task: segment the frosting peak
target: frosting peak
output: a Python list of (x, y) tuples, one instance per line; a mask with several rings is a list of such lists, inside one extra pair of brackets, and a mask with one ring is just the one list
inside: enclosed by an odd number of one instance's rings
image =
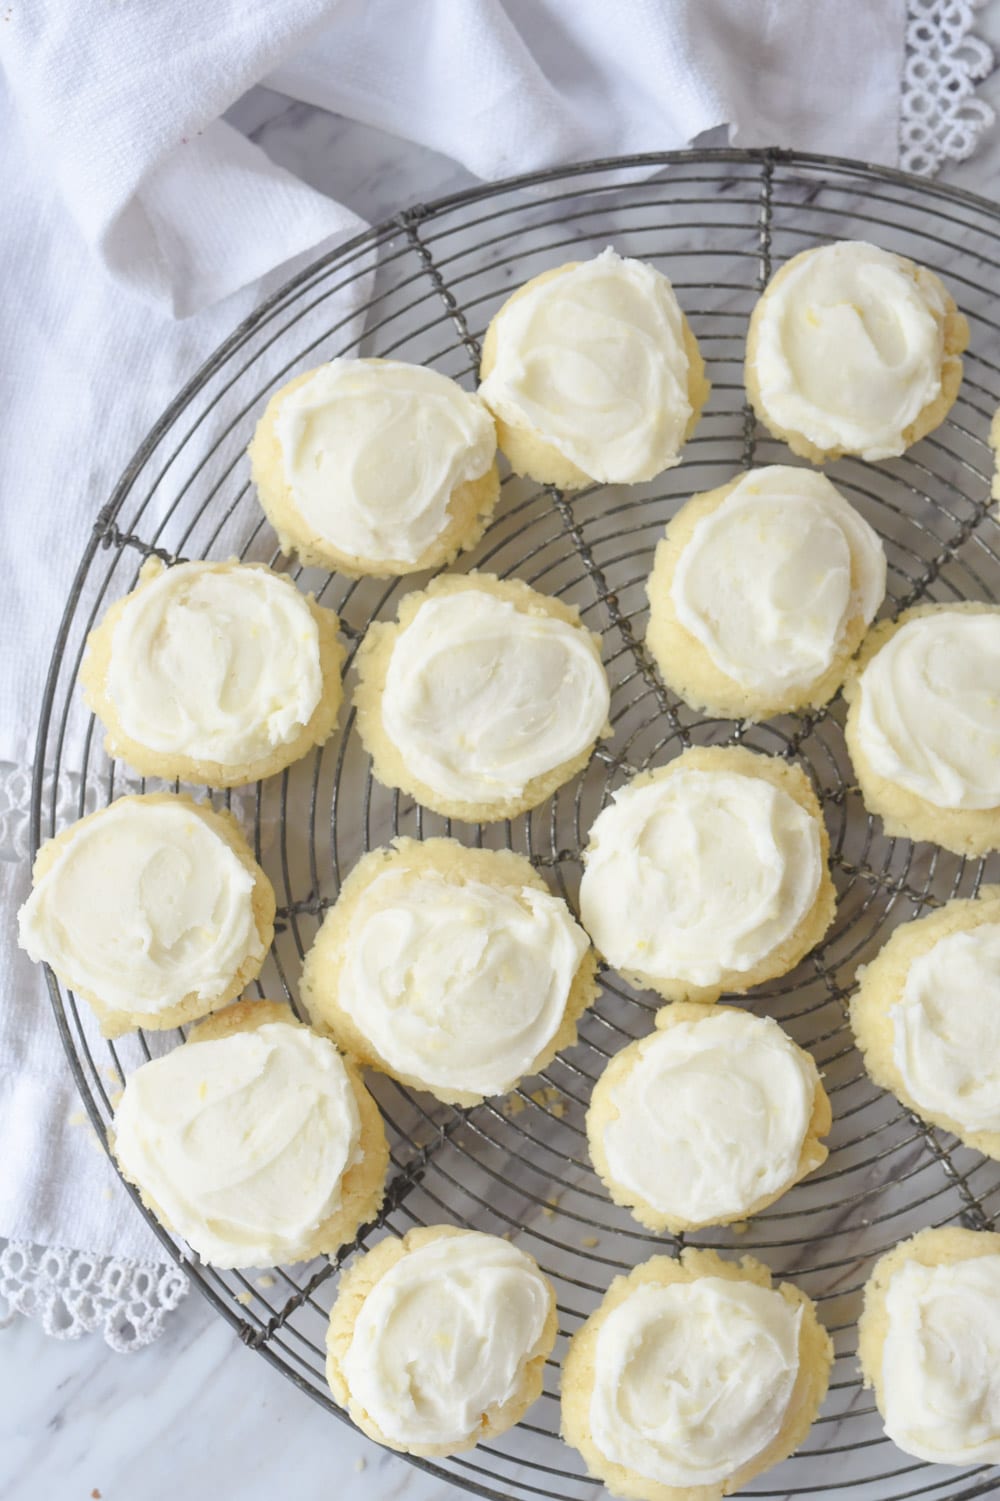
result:
[(274, 422), (292, 498), (305, 521), (343, 554), (375, 563), (415, 563), (436, 541), (450, 521), (449, 500), (457, 486), (485, 475), (495, 459), (496, 437), (492, 418), (480, 399), (432, 369), (390, 360), (336, 359), (319, 369), (283, 399)]
[(782, 1191), (794, 1180), (812, 1113), (818, 1079), (814, 1065), (772, 1019), (721, 1007), (699, 1020), (674, 1023), (642, 1043), (640, 1058), (609, 1095), (615, 1114), (603, 1129), (603, 1146), (612, 1178), (659, 1213), (697, 1226), (738, 1218), (759, 1201)]
[(906, 620), (866, 664), (860, 678), (856, 728), (860, 747), (875, 773), (943, 809), (989, 809), (1000, 805), (1000, 610), (971, 611), (942, 608)]
[(699, 520), (678, 559), (670, 590), (679, 623), (702, 644), (716, 666), (740, 685), (759, 692), (776, 692), (809, 685), (828, 671), (842, 645), (847, 625), (860, 614), (868, 624), (880, 606), (885, 590), (886, 561), (878, 535), (848, 504), (823, 474), (787, 466), (771, 466), (749, 472), (714, 511)]
[(984, 1131), (1000, 1132), (1000, 925), (991, 923), (945, 936), (911, 963), (901, 998), (892, 1010), (894, 1059), (910, 1095), (921, 1109), (942, 1113), (969, 1132)]
[(118, 1011), (155, 1015), (194, 995), (209, 1001), (224, 993), (250, 954), (263, 958), (264, 948), (256, 927), (252, 903), (254, 877), (216, 830), (181, 800), (164, 802), (127, 797), (79, 823), (19, 913), (20, 942), (35, 962), (47, 961), (65, 982)]
[(562, 1023), (569, 991), (589, 942), (561, 900), (527, 886), (518, 890), (469, 880), (459, 884), (433, 872), (387, 871), (372, 882), (361, 898), (349, 936), (339, 1000), (390, 1068), (438, 1088), (493, 1096), (510, 1089), (540, 1055)]
[(599, 1332), (596, 1351), (596, 1378), (589, 1411), (594, 1442), (608, 1459), (654, 1481), (673, 1487), (717, 1485), (763, 1451), (780, 1432), (796, 1378), (801, 1308), (792, 1308), (777, 1291), (729, 1278), (701, 1277), (694, 1281), (661, 1286), (643, 1283), (609, 1314)]
[(756, 336), (756, 375), (765, 416), (783, 430), (800, 433), (819, 449), (854, 452), (871, 461), (903, 453), (906, 446), (905, 432), (940, 392), (946, 303), (937, 279), (916, 270), (895, 254), (863, 242), (842, 241), (797, 256), (766, 293), (753, 317)]
[(551, 1289), (530, 1256), (497, 1237), (471, 1232), (443, 1238), (406, 1253), (372, 1288), (362, 1305), (342, 1368), (352, 1397), (390, 1440), (404, 1447), (459, 1443), (480, 1432), (485, 1418), (517, 1395), (527, 1362), (540, 1354), (552, 1299)]
[(113, 632), (106, 687), (126, 736), (155, 751), (224, 763), (253, 760), (294, 739), (311, 719), (323, 691), (317, 624), (307, 602), (291, 581), (260, 567), (196, 562), (172, 566), (144, 584), (127, 601)]
[(930, 1267), (910, 1260), (891, 1277), (886, 1296), (888, 1327), (882, 1354), (883, 1414), (887, 1434), (905, 1452), (928, 1461), (947, 1464), (983, 1464), (1000, 1462), (1000, 1255), (988, 1255)]
[(528, 782), (575, 758), (597, 739), (607, 719), (609, 690), (597, 647), (586, 629), (542, 613), (528, 613), (484, 589), (467, 589), (426, 598), (394, 644), (382, 700), (383, 727), (413, 775), (441, 796), (473, 802), (520, 796)]
[(617, 968), (711, 987), (728, 971), (748, 972), (790, 936), (815, 901), (822, 874), (821, 844), (816, 822), (787, 792), (752, 774), (682, 768), (642, 785), (624, 787), (593, 824), (580, 893), (582, 920), (599, 950)]
[(500, 419), (530, 427), (592, 479), (608, 482), (635, 482), (648, 479), (676, 463), (692, 413), (688, 392), (688, 362), (682, 314), (668, 278), (641, 261), (622, 259), (610, 247), (594, 259), (576, 265), (512, 298), (497, 315), (495, 363), (479, 392)]
[(141, 1187), (169, 1223), (208, 1264), (220, 1267), (269, 1265), (303, 1256), (315, 1231), (340, 1207), (343, 1174), (362, 1157), (360, 1117), (348, 1074), (335, 1046), (305, 1028), (288, 1023), (270, 1023), (223, 1038), (190, 1043), (141, 1066), (130, 1076), (114, 1117), (114, 1152), (126, 1176)]

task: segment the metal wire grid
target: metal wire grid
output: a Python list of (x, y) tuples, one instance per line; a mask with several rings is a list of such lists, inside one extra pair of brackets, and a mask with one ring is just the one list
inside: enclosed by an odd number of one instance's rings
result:
[[(58, 791), (72, 784), (80, 815), (128, 789), (157, 787), (109, 761), (73, 686), (87, 631), (108, 603), (133, 586), (144, 557), (242, 556), (283, 568), (340, 613), (352, 657), (370, 619), (391, 618), (408, 583), (352, 582), (282, 563), (250, 490), (242, 452), (266, 397), (292, 373), (346, 352), (399, 356), (474, 384), (482, 329), (511, 288), (543, 268), (614, 245), (669, 272), (708, 361), (713, 396), (681, 467), (640, 488), (594, 487), (572, 498), (509, 476), (487, 536), (458, 566), (511, 574), (578, 605), (587, 624), (603, 632), (615, 731), (583, 774), (535, 812), (496, 826), (453, 824), (374, 783), (349, 711), (333, 740), (284, 774), (243, 793), (215, 796), (242, 816), (281, 903), (273, 952), (256, 991), (296, 1002), (300, 961), (344, 876), (363, 852), (399, 833), (514, 849), (528, 856), (575, 906), (581, 848), (594, 815), (628, 776), (693, 744), (736, 743), (799, 759), (813, 780), (828, 822), (840, 906), (832, 934), (794, 974), (757, 992), (748, 1004), (774, 1015), (820, 1062), (836, 1115), (827, 1165), (740, 1232), (713, 1230), (688, 1237), (691, 1243), (758, 1255), (815, 1297), (838, 1350), (829, 1399), (803, 1451), (748, 1489), (756, 1497), (848, 1492), (859, 1501), (905, 1497), (968, 1498), (1000, 1494), (1000, 1470), (927, 1468), (889, 1445), (855, 1371), (855, 1326), (862, 1286), (875, 1256), (921, 1226), (954, 1222), (988, 1229), (1000, 1209), (1000, 1168), (918, 1121), (867, 1080), (845, 1023), (855, 967), (872, 956), (895, 923), (980, 887), (987, 865), (884, 836), (862, 808), (843, 746), (842, 704), (753, 726), (700, 718), (665, 690), (644, 650), (644, 581), (665, 522), (690, 493), (719, 484), (741, 465), (790, 461), (788, 451), (756, 428), (742, 393), (741, 366), (747, 314), (775, 266), (802, 247), (836, 237), (870, 238), (939, 270), (970, 317), (972, 338), (961, 397), (946, 425), (903, 458), (874, 468), (848, 458), (829, 473), (886, 540), (891, 614), (921, 599), (1000, 599), (1000, 530), (988, 507), (992, 461), (985, 435), (1000, 392), (990, 285), (1000, 266), (1000, 208), (888, 170), (817, 156), (725, 150), (606, 161), (467, 192), (400, 214), (299, 275), (240, 326), (180, 394), (144, 442), (97, 521), (72, 587), (48, 675), (38, 734), (32, 823), (34, 845), (55, 831)], [(582, 1122), (593, 1080), (623, 1043), (650, 1030), (656, 1001), (605, 970), (601, 998), (582, 1024), (580, 1043), (510, 1097), (463, 1112), (376, 1077), (372, 1081), (392, 1142), (392, 1176), (384, 1209), (344, 1257), (390, 1233), (444, 1220), (509, 1236), (537, 1257), (558, 1285), (561, 1333), (541, 1399), (513, 1433), (460, 1457), (420, 1467), (487, 1497), (589, 1497), (599, 1490), (558, 1436), (558, 1366), (566, 1341), (618, 1272), (684, 1238), (651, 1235), (610, 1203), (589, 1168)], [(272, 1270), (273, 1283), (195, 1265), (182, 1246), (155, 1225), (160, 1238), (242, 1339), (338, 1416), (323, 1379), (323, 1336), (341, 1259)], [(117, 1088), (136, 1064), (180, 1039), (149, 1035), (102, 1043), (86, 1010), (48, 973), (49, 988), (66, 1049), (94, 1124), (103, 1139)]]

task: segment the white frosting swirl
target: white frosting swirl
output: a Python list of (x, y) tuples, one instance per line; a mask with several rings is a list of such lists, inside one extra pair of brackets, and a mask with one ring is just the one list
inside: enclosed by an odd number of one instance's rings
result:
[(593, 824), (580, 892), (581, 918), (597, 947), (614, 967), (710, 987), (727, 971), (748, 972), (790, 936), (815, 900), (822, 873), (821, 845), (816, 820), (781, 789), (754, 775), (682, 768), (668, 776), (621, 790)]
[(1000, 802), (1000, 611), (977, 613), (944, 609), (910, 619), (897, 630), (868, 663), (860, 678), (856, 728), (861, 749), (874, 772), (940, 808), (969, 810), (995, 808)]
[(383, 727), (413, 774), (439, 795), (469, 801), (497, 800), (520, 795), (527, 783), (581, 754), (598, 737), (607, 719), (610, 692), (597, 648), (588, 630), (542, 613), (528, 614), (485, 590), (468, 589), (427, 599), (395, 642), (381, 702)]
[(868, 624), (884, 598), (886, 565), (882, 544), (873, 529), (853, 510), (824, 475), (800, 468), (772, 466), (747, 473), (718, 508), (698, 521), (677, 562), (670, 590), (678, 622), (704, 646), (715, 665), (741, 686), (764, 693), (807, 686), (827, 672), (841, 648), (847, 626), (860, 615)]
[(495, 1236), (472, 1232), (437, 1240), (407, 1253), (371, 1288), (360, 1310), (342, 1369), (352, 1397), (390, 1441), (407, 1447), (459, 1443), (481, 1432), (484, 1419), (517, 1395), (527, 1363), (540, 1353), (552, 1299), (550, 1287), (529, 1255)]
[(254, 877), (220, 836), (183, 802), (151, 803), (138, 798), (123, 800), (81, 822), (19, 912), (19, 941), (34, 961), (48, 963), (66, 984), (92, 994), (112, 1009), (155, 1015), (193, 995), (209, 1001), (223, 993), (248, 957), (264, 955), (252, 908)]
[(307, 602), (291, 581), (260, 567), (193, 562), (168, 568), (129, 597), (114, 630), (105, 686), (126, 736), (153, 750), (227, 764), (259, 758), (296, 737), (315, 711), (323, 690), (317, 625)]
[(688, 357), (684, 342), (683, 317), (669, 280), (644, 262), (619, 257), (610, 247), (594, 259), (579, 264), (507, 303), (497, 317), (495, 364), (480, 388), (480, 395), (503, 421), (530, 427), (592, 479), (628, 483), (649, 479), (676, 463), (693, 410), (688, 397)]
[(762, 404), (769, 420), (784, 430), (800, 433), (820, 449), (842, 449), (872, 461), (903, 453), (907, 443), (903, 435), (924, 407), (939, 396), (944, 353), (943, 324), (946, 306), (939, 288), (926, 274), (916, 277), (895, 254), (863, 242), (843, 241), (806, 253), (769, 289), (755, 314), (757, 341), (755, 366)]
[(344, 1063), (334, 1045), (302, 1026), (271, 1022), (224, 1038), (188, 1044), (141, 1066), (129, 1078), (113, 1120), (115, 1155), (127, 1177), (142, 1188), (171, 1227), (208, 1263), (222, 1268), (267, 1265), (302, 1256), (317, 1228), (340, 1208), (343, 1173), (362, 1157), (360, 1116)]
[(494, 461), (497, 440), (491, 415), (479, 398), (432, 369), (389, 360), (336, 359), (318, 370), (282, 400), (274, 423), (292, 499), (315, 534), (349, 556), (375, 562), (416, 562), (436, 541), (450, 521), (449, 500), (457, 486), (485, 475)]
[(890, 1011), (893, 1028), (893, 1057), (910, 1096), (921, 1109), (944, 1114), (968, 1131), (1000, 1131), (1000, 924), (983, 924), (970, 931), (950, 933), (911, 963), (900, 1000)]
[(339, 1001), (390, 1068), (438, 1088), (493, 1095), (509, 1091), (547, 1046), (563, 1020), (570, 987), (589, 942), (561, 900), (527, 886), (516, 890), (468, 880), (460, 884), (434, 872), (387, 871), (370, 884), (360, 899), (348, 938)]
[(723, 1481), (763, 1451), (780, 1432), (796, 1380), (801, 1307), (792, 1308), (778, 1292), (747, 1282), (708, 1276), (687, 1283), (639, 1285), (607, 1318), (599, 1330), (595, 1355), (596, 1377), (590, 1405), (590, 1424), (594, 1442), (606, 1458), (646, 1478), (670, 1486), (705, 1486)]
[(680, 1022), (651, 1037), (642, 1047), (641, 1057), (609, 1095), (615, 1115), (604, 1127), (603, 1144), (611, 1177), (662, 1214), (697, 1225), (738, 1217), (759, 1200), (782, 1191), (794, 1178), (811, 1117), (818, 1079), (814, 1065), (772, 1019), (725, 1007), (700, 1020)]
[(1000, 1255), (988, 1255), (930, 1267), (909, 1260), (892, 1276), (886, 1294), (888, 1329), (882, 1353), (882, 1406), (886, 1433), (904, 1452), (935, 1463), (964, 1464), (1000, 1463)]

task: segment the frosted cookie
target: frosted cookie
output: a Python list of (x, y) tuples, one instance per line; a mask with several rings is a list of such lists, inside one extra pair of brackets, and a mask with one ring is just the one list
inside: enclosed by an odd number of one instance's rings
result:
[(865, 1288), (864, 1309), (859, 1325), (859, 1358), (865, 1387), (873, 1387), (887, 1435), (903, 1452), (934, 1463), (954, 1465), (1000, 1464), (1000, 1234), (953, 1227), (924, 1230), (879, 1258)]
[(638, 1221), (654, 1231), (680, 1232), (743, 1220), (769, 1206), (828, 1157), (820, 1138), (831, 1129), (831, 1108), (812, 1057), (797, 1046), (774, 1020), (733, 1008), (680, 1002), (663, 1008), (656, 1017), (657, 1032), (628, 1045), (609, 1062), (594, 1089), (587, 1117), (588, 1144), (594, 1167), (615, 1203), (627, 1206)]
[(578, 611), (517, 581), (473, 574), (437, 578), (426, 591), (408, 594), (400, 603), (397, 624), (372, 624), (357, 654), (359, 681), (354, 697), (359, 730), (379, 782), (402, 790), (444, 816), (483, 822), (505, 818), (538, 805), (586, 765), (598, 736), (607, 734), (610, 693), (600, 658), (600, 639), (581, 625)]
[(961, 355), (970, 338), (967, 322), (936, 275), (898, 255), (861, 241), (842, 241), (800, 252), (781, 268), (756, 305), (749, 326), (745, 372), (746, 390), (757, 415), (773, 435), (787, 442), (792, 451), (819, 465), (848, 453), (872, 461), (899, 455), (944, 421), (957, 396), (962, 376)]
[(531, 1257), (502, 1238), (447, 1226), (414, 1229), (401, 1239), (384, 1239), (342, 1276), (327, 1335), (327, 1378), (334, 1397), (366, 1435), (391, 1449), (425, 1457), (453, 1454), (500, 1435), (516, 1424), (541, 1392), (545, 1362), (557, 1335), (557, 1316), (553, 1288)]
[(291, 380), (270, 399), (249, 447), (251, 468), (261, 505), (275, 529), (283, 552), (295, 551), (303, 561), (347, 574), (383, 577), (408, 574), (451, 562), (460, 550), (473, 546), (482, 534), (499, 496), (495, 428), (489, 412), (478, 398), (435, 370), (392, 360), (340, 358)]
[(287, 1006), (269, 1002), (242, 1002), (195, 1027), (185, 1044), (141, 1066), (129, 1077), (108, 1134), (118, 1166), (160, 1223), (185, 1239), (204, 1263), (221, 1268), (267, 1266), (334, 1254), (374, 1217), (381, 1203), (389, 1158), (381, 1115), (356, 1072), (331, 1043), (297, 1022)]
[(142, 567), (138, 588), (113, 605), (89, 638), (79, 677), (87, 703), (105, 727), (107, 753), (121, 758), (144, 775), (221, 787), (245, 784), (281, 771), (331, 735), (342, 699), (341, 674), (344, 652), (337, 638), (338, 616), (299, 592), (292, 581), (259, 564), (195, 562), (166, 567), (153, 558)]
[(808, 1297), (791, 1283), (773, 1289), (768, 1268), (748, 1256), (735, 1263), (708, 1251), (686, 1248), (678, 1259), (658, 1255), (613, 1281), (603, 1301), (572, 1338), (562, 1371), (562, 1427), (564, 1439), (582, 1454), (590, 1474), (603, 1481), (613, 1495), (644, 1501), (719, 1501), (793, 1453), (802, 1444), (825, 1396), (833, 1357), (832, 1343)]
[(951, 1132), (976, 1149), (1000, 1161), (1000, 886), (986, 886), (974, 900), (955, 899), (931, 914), (899, 926), (874, 960), (859, 971), (859, 986), (851, 1001), (851, 1024), (871, 1078), (928, 1122)]
[(977, 603), (923, 605), (902, 614), (896, 622), (881, 622), (871, 633), (845, 681), (845, 695), (850, 705), (845, 727), (847, 745), (866, 808), (882, 818), (887, 835), (932, 841), (960, 855), (981, 855), (1000, 847), (1000, 607)]
[(202, 1017), (238, 996), (261, 971), (273, 936), (274, 892), (233, 818), (183, 796), (154, 794), (125, 797), (69, 826), (41, 847), (33, 868), (33, 892), (19, 912), (19, 943), (34, 961), (47, 963), (62, 982), (93, 1007), (105, 1036), (115, 1037), (133, 1028), (166, 1029)]
[(468, 849), (452, 839), (398, 840), (393, 847), (364, 855), (344, 884), (305, 960), (301, 994), (315, 1026), (329, 1032), (343, 1049), (363, 1063), (447, 1102), (468, 1106), (512, 1090), (523, 1076), (536, 1073), (576, 1039), (576, 1020), (596, 997), (596, 960), (588, 940), (564, 902), (553, 896), (528, 860), (507, 850)]
[(827, 702), (835, 693), (885, 593), (886, 562), (879, 536), (848, 504), (825, 476), (802, 468), (771, 466), (746, 473), (713, 491), (694, 496), (674, 517), (657, 549), (647, 591), (651, 610), (646, 641), (666, 683), (687, 703), (714, 716), (754, 720)]
[(700, 352), (668, 279), (645, 262), (621, 258), (610, 248), (590, 261), (568, 263), (532, 278), (506, 301), (488, 327), (483, 348), (480, 394), (495, 416), (500, 447), (517, 473), (569, 490), (595, 482), (630, 483), (648, 480), (680, 462), (680, 449), (692, 434), (710, 390)]
[(821, 939), (834, 917), (835, 893), (827, 868), (828, 840), (817, 799), (800, 766), (740, 748), (691, 748), (667, 765), (637, 777), (617, 793), (591, 827), (580, 891), (581, 918), (598, 951), (634, 985), (657, 991), (668, 1000), (714, 1001), (725, 991), (740, 993), (791, 970)]

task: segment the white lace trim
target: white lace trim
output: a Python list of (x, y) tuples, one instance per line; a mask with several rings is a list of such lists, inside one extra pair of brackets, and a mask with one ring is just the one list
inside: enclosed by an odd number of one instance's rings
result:
[[(27, 861), (30, 857), (31, 772), (26, 766), (0, 760), (0, 861), (13, 862)], [(82, 809), (80, 803), (81, 775), (64, 769), (60, 774), (56, 792), (56, 826), (59, 830), (106, 803), (105, 791), (94, 776), (89, 778)], [(228, 796), (231, 809), (248, 836), (252, 841), (256, 806), (256, 790), (252, 787), (233, 789)], [(175, 783), (147, 778), (144, 785), (138, 778), (118, 775), (115, 782), (115, 797), (142, 792), (172, 791)], [(273, 819), (269, 803), (268, 810), (261, 818), (262, 834), (268, 836)], [(225, 794), (210, 791), (207, 796), (216, 808), (226, 807)], [(193, 788), (195, 795), (202, 799), (206, 796), (204, 788)]]
[[(149, 1345), (162, 1334), (165, 1320), (187, 1294), (190, 1285), (187, 1276), (174, 1264), (135, 1261), (25, 1242), (0, 1240), (0, 1328), (8, 1324), (19, 1314), (38, 1319), (45, 1334), (67, 1340), (98, 1331), (112, 1350), (126, 1354)], [(0, 862), (26, 862), (30, 856), (31, 772), (24, 766), (0, 761)], [(57, 790), (56, 825), (62, 827), (95, 810), (104, 800), (92, 779), (80, 810), (80, 774), (66, 771), (60, 775)], [(234, 796), (233, 810), (245, 818), (250, 809), (245, 796)], [(120, 793), (140, 791), (140, 783), (130, 780), (119, 783)]]
[(18, 1313), (38, 1319), (46, 1335), (66, 1340), (88, 1333), (100, 1332), (111, 1350), (127, 1354), (151, 1344), (162, 1333), (165, 1317), (175, 1309), (190, 1290), (187, 1276), (175, 1265), (137, 1262), (111, 1257), (97, 1257), (77, 1251), (9, 1240), (0, 1248), (0, 1328), (8, 1325)]
[(983, 131), (995, 122), (995, 110), (984, 101), (975, 97), (975, 86), (994, 69), (994, 56), (989, 46), (972, 33), (976, 12), (986, 0), (909, 0), (900, 120), (900, 165), (904, 170), (927, 175), (935, 173), (944, 163), (964, 161), (976, 149)]
[[(30, 856), (30, 820), (31, 774), (27, 767), (8, 762), (0, 762), (0, 859), (9, 862), (27, 861)], [(79, 815), (80, 776), (74, 773), (65, 773), (60, 776), (57, 797), (57, 822), (60, 827), (75, 820)], [(96, 806), (96, 789), (88, 789), (89, 795), (85, 812), (92, 812)]]

